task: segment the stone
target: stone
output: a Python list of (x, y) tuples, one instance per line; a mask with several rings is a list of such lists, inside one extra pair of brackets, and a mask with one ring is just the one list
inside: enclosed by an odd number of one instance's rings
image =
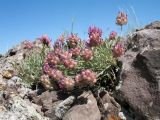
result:
[(143, 119), (147, 120), (156, 119), (160, 119), (160, 96), (160, 64), (160, 30), (151, 28), (149, 29), (143, 29), (134, 33), (134, 35), (127, 41), (132, 41), (133, 46), (128, 50), (125, 53), (119, 60), (122, 62), (121, 74), (120, 79), (121, 77), (122, 84), (120, 88), (118, 90), (114, 97), (116, 98), (116, 99), (122, 107), (126, 114), (131, 118), (142, 120)]
[(44, 113), (45, 116), (51, 118), (53, 120), (58, 120), (60, 119), (56, 116), (55, 111), (56, 107), (63, 101), (61, 100), (59, 101), (55, 101), (57, 102), (52, 103), (52, 109), (50, 109), (45, 112)]
[(29, 103), (17, 96), (16, 97), (12, 97), (14, 98), (10, 101), (10, 105), (11, 105), (9, 110), (7, 111), (2, 111), (0, 115), (0, 120), (19, 120), (17, 119), (24, 120), (33, 120), (31, 119), (36, 120), (49, 120), (49, 118), (44, 117), (40, 115), (32, 105), (32, 103), (29, 104)]
[(152, 22), (151, 24), (145, 26), (145, 29), (160, 29), (160, 21), (154, 21), (156, 22)]
[[(109, 117), (111, 117), (110, 120), (111, 119), (113, 115), (114, 117), (116, 116), (118, 117), (120, 113), (124, 114), (121, 112), (121, 107), (109, 93), (110, 92), (108, 92), (104, 89), (100, 89), (99, 91), (98, 89), (98, 94), (97, 99), (99, 106), (100, 112), (101, 110), (102, 118), (100, 119), (109, 119)], [(123, 119), (121, 120), (123, 120), (125, 116), (123, 116)], [(114, 115), (113, 114), (114, 112)]]
[(75, 101), (78, 102), (72, 106), (64, 116), (62, 120), (99, 120), (101, 119), (101, 115), (97, 105), (97, 102), (92, 93), (85, 93), (87, 92), (84, 93), (78, 97), (79, 98)]
[(4, 57), (2, 56), (4, 55), (0, 54), (0, 58)]
[(69, 97), (63, 101), (59, 104), (57, 106), (55, 109), (55, 115), (60, 119), (62, 119), (66, 112), (69, 110), (75, 99), (75, 97), (73, 96), (71, 96)]
[(6, 70), (8, 71), (3, 71), (3, 72), (2, 74), (3, 78), (9, 79), (13, 77), (14, 73), (14, 71), (12, 70)]
[(57, 92), (55, 91), (46, 91), (44, 92), (40, 95), (33, 97), (33, 101), (31, 101), (37, 104), (42, 106), (47, 107), (47, 106), (50, 107), (52, 103), (59, 100), (58, 97)]

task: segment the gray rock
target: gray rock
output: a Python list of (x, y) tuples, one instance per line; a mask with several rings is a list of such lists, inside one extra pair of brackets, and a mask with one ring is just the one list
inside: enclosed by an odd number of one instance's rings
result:
[(160, 29), (160, 21), (157, 21), (153, 22), (150, 24), (146, 26), (145, 25), (145, 29)]
[(160, 51), (160, 30), (156, 29), (144, 29), (137, 32), (129, 39), (136, 47), (136, 49), (132, 46), (119, 60), (123, 63), (122, 68), (121, 76), (122, 84), (120, 88), (115, 96), (116, 98), (120, 103), (123, 107), (125, 110), (126, 108), (128, 112), (126, 114), (133, 118), (142, 120), (143, 119), (148, 120), (155, 119), (159, 119), (160, 113), (160, 82)]
[(83, 93), (82, 95), (78, 97), (77, 102), (77, 104), (76, 104), (67, 112), (63, 118), (63, 120), (99, 120), (101, 119), (101, 115), (97, 105), (97, 102), (93, 95), (90, 93)]
[(2, 53), (1, 55), (0, 53), (0, 58), (3, 57)]
[(60, 119), (62, 119), (65, 113), (69, 110), (75, 99), (75, 97), (73, 96), (71, 96), (69, 97), (63, 101), (59, 104), (57, 106), (55, 109), (55, 115)]
[(32, 103), (29, 103), (19, 97), (15, 96), (17, 97), (13, 97), (13, 98), (10, 102), (11, 106), (9, 110), (7, 111), (1, 111), (0, 118), (2, 120), (49, 120), (49, 118), (44, 117), (40, 115), (32, 105)]

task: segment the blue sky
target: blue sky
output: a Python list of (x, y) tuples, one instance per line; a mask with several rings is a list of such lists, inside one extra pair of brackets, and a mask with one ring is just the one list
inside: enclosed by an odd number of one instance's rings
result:
[[(74, 22), (73, 31), (83, 38), (83, 39), (87, 38), (87, 30), (90, 25), (95, 25), (103, 29), (104, 37), (108, 35), (110, 31), (114, 30), (119, 32), (120, 28), (115, 25), (115, 19), (119, 10), (123, 10), (128, 13), (129, 21), (129, 26), (142, 26), (146, 24), (156, 20), (160, 20), (160, 15), (159, 13), (160, 9), (159, 4), (160, 6), (160, 0), (0, 0), (0, 53), (4, 53), (10, 48), (15, 45), (24, 40), (33, 40), (43, 34), (47, 34), (51, 37), (53, 41), (63, 32), (66, 31), (71, 32), (71, 26), (73, 20)], [(124, 31), (128, 30), (128, 26), (125, 26)]]

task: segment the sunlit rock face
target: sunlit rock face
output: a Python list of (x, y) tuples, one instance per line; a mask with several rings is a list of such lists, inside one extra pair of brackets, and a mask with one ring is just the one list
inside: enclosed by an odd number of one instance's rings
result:
[(160, 44), (160, 29), (159, 31), (160, 22), (156, 21), (148, 25), (143, 29), (140, 30), (136, 32), (131, 36), (125, 39), (128, 42), (125, 42), (125, 46), (130, 48), (126, 51), (126, 53), (119, 59), (122, 63), (122, 67), (121, 76), (122, 83), (121, 87), (118, 91), (116, 97), (121, 104), (126, 110), (127, 108), (128, 113), (132, 118), (149, 120), (154, 119), (160, 119), (160, 96)]

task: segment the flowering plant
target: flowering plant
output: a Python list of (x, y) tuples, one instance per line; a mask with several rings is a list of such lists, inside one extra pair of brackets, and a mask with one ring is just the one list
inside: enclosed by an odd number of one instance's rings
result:
[[(19, 71), (21, 75), (23, 70), (23, 77), (27, 77), (28, 80), (32, 75), (31, 83), (36, 83), (34, 84), (40, 83), (47, 89), (53, 89), (60, 90), (71, 91), (78, 88), (80, 89), (87, 88), (98, 88), (102, 86), (108, 89), (111, 85), (113, 88), (115, 83), (116, 78), (117, 62), (117, 57), (119, 57), (123, 54), (124, 50), (122, 45), (118, 41), (118, 36), (116, 32), (111, 32), (108, 39), (102, 39), (102, 30), (95, 26), (91, 26), (88, 30), (88, 40), (82, 41), (78, 35), (72, 33), (67, 36), (63, 33), (54, 43), (52, 47), (51, 43), (51, 39), (47, 35), (43, 35), (40, 39), (43, 46), (42, 50), (41, 50), (40, 54), (34, 53), (25, 60), (22, 65), (23, 65)], [(117, 24), (122, 25), (126, 24), (127, 19), (124, 13), (121, 13), (117, 18)], [(31, 46), (34, 48), (34, 45)], [(27, 48), (30, 49), (30, 46)], [(35, 73), (38, 71), (38, 74)], [(29, 42), (27, 45), (28, 46)]]

